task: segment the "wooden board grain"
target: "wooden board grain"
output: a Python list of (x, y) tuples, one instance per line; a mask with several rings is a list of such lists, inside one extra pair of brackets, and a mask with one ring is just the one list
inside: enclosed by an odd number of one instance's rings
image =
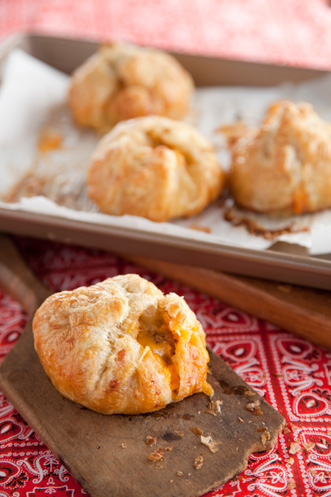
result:
[[(0, 388), (18, 411), (75, 478), (92, 497), (137, 497), (141, 496), (158, 497), (190, 497), (202, 495), (208, 490), (220, 485), (244, 469), (250, 453), (267, 449), (274, 445), (284, 422), (283, 417), (253, 391), (225, 362), (211, 353), (211, 374), (209, 379), (215, 391), (215, 397), (223, 401), (221, 413), (216, 416), (206, 412), (210, 399), (203, 394), (197, 394), (155, 413), (132, 416), (117, 415), (107, 416), (83, 409), (63, 397), (52, 385), (46, 375), (34, 350), (31, 323), (1, 365), (0, 374)], [(214, 454), (200, 442), (200, 438), (189, 428), (198, 428), (219, 444), (219, 450)], [(150, 461), (147, 456), (159, 448), (164, 452), (165, 459), (159, 463)], [(262, 414), (256, 415), (247, 409), (247, 404), (260, 400)], [(203, 456), (203, 467), (197, 471), (194, 466), (195, 457)], [(157, 437), (157, 445), (147, 446), (146, 436)]]

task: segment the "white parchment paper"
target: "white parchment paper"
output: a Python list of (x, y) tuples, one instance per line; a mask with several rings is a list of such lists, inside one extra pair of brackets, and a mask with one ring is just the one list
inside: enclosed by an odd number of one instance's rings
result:
[[(48, 179), (45, 189), (47, 197), (34, 196), (30, 198), (21, 198), (16, 202), (0, 201), (0, 208), (35, 213), (41, 213), (81, 221), (164, 234), (170, 237), (199, 240), (256, 249), (266, 249), (277, 240), (302, 245), (312, 254), (331, 253), (331, 211), (302, 217), (299, 224), (304, 225), (307, 230), (296, 233), (284, 234), (271, 241), (259, 236), (249, 234), (244, 226), (236, 227), (224, 220), (222, 207), (216, 202), (196, 217), (167, 223), (157, 223), (133, 216), (112, 216), (101, 214), (87, 197), (85, 189), (85, 173), (90, 157), (99, 138), (94, 132), (79, 129), (72, 124), (66, 104), (69, 77), (57, 71), (20, 50), (15, 50), (8, 56), (0, 89), (0, 200), (26, 171), (43, 171)], [(287, 85), (271, 88), (222, 87), (198, 89), (195, 94), (193, 120), (198, 129), (215, 144), (221, 164), (228, 167), (229, 158), (220, 134), (215, 133), (216, 128), (224, 124), (233, 122), (240, 117), (249, 123), (258, 125), (269, 103), (281, 98), (310, 102), (324, 119), (331, 121), (331, 74), (317, 80), (296, 85)], [(63, 141), (60, 148), (41, 154), (38, 150), (40, 130), (49, 126), (60, 131)], [(269, 223), (271, 230), (279, 221), (261, 217), (262, 222)], [(211, 233), (194, 230), (191, 226), (209, 227)], [(64, 205), (58, 205), (59, 192), (63, 193)], [(298, 222), (293, 218), (285, 221), (285, 225)]]

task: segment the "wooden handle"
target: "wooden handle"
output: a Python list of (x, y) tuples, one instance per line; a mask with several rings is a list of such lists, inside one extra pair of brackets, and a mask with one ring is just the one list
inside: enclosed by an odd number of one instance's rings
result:
[(237, 308), (268, 321), (318, 345), (331, 349), (331, 292), (306, 288), (252, 278), (227, 274), (211, 270), (182, 265), (143, 257), (135, 257), (127, 256), (128, 260), (168, 277), (186, 284), (196, 289), (221, 300)]
[[(188, 266), (142, 257), (124, 256), (133, 262), (168, 277), (186, 284), (196, 289), (221, 300), (235, 307), (272, 323), (331, 350), (331, 292), (300, 287), (240, 276), (236, 276), (206, 269)], [(12, 241), (4, 235), (0, 235), (0, 287), (18, 301), (31, 316), (50, 293), (28, 267), (20, 255)]]
[(5, 235), (0, 234), (0, 287), (7, 293), (20, 303), (29, 316), (32, 316), (37, 309), (41, 304), (51, 293), (40, 281), (37, 277), (27, 265), (23, 259), (12, 241)]

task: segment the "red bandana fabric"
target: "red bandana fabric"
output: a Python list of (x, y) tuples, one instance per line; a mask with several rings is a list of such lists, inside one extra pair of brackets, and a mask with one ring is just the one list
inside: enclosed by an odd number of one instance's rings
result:
[(331, 18), (330, 0), (158, 0), (84, 0), (69, 2), (65, 0), (0, 0), (0, 38), (16, 31), (27, 31), (81, 38), (122, 40), (179, 51), (230, 58), (307, 67), (331, 69), (331, 38), (330, 34)]
[[(207, 497), (287, 496), (296, 497), (331, 496), (331, 354), (287, 332), (235, 309), (219, 301), (104, 252), (22, 238), (18, 238), (17, 242), (28, 263), (48, 287), (53, 291), (61, 291), (84, 285), (89, 285), (118, 274), (137, 273), (153, 282), (165, 293), (175, 292), (184, 297), (203, 325), (207, 334), (208, 345), (236, 370), (238, 374), (286, 418), (287, 426), (272, 451), (250, 455), (247, 469), (219, 489), (209, 493)], [(58, 497), (69, 497), (86, 495), (79, 485), (34, 433), (1, 394), (0, 425), (0, 496), (31, 497), (47, 497), (54, 494)], [(3, 358), (22, 333), (27, 318), (17, 303), (1, 292), (0, 297), (0, 353)]]

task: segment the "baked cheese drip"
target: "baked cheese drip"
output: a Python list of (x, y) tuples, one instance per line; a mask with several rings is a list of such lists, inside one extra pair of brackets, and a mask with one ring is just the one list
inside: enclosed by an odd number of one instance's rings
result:
[(237, 204), (241, 206), (255, 211), (268, 213), (297, 214), (317, 211), (331, 207), (331, 124), (321, 120), (309, 104), (286, 101), (279, 101), (270, 106), (260, 128), (251, 128), (239, 122), (233, 125), (223, 126), (221, 130), (227, 138), (229, 147), (232, 152), (232, 164), (229, 176), (230, 189)]
[(141, 277), (132, 274), (108, 279), (95, 285), (57, 293), (48, 298), (36, 312), (33, 322), (35, 348), (45, 371), (56, 388), (67, 398), (94, 411), (106, 414), (136, 414), (155, 411), (197, 392), (203, 392), (211, 396), (213, 392), (207, 381), (207, 364), (210, 358), (206, 349), (205, 335), (200, 323), (183, 298), (173, 293), (165, 295), (154, 285)]
[(114, 126), (119, 121), (147, 115), (164, 115), (176, 119), (180, 119), (188, 112), (194, 87), (192, 76), (178, 63), (176, 59), (163, 51), (122, 43), (113, 43), (102, 47), (72, 74), (68, 103), (75, 121), (79, 125), (91, 127), (102, 133), (106, 132)]
[(113, 130), (102, 138), (93, 154), (87, 177), (88, 194), (102, 212), (113, 215), (134, 215), (144, 217), (157, 222), (166, 221), (174, 218), (192, 216), (202, 211), (207, 205), (218, 197), (224, 185), (224, 174), (219, 163), (213, 147), (210, 142), (189, 124), (160, 116), (149, 116), (126, 121), (117, 125)]

